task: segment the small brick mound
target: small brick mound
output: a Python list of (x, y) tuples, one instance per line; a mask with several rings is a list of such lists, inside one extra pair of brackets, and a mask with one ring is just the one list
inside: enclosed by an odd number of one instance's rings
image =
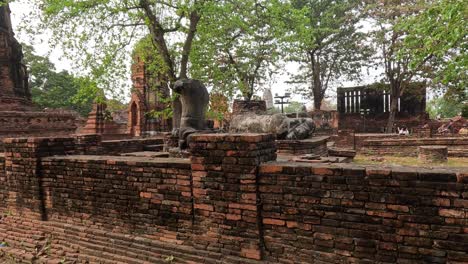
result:
[(267, 111), (266, 102), (263, 100), (253, 100), (247, 101), (239, 100), (235, 100), (233, 104), (233, 114), (254, 113), (263, 113)]
[(446, 162), (447, 160), (448, 154), (448, 150), (447, 146), (420, 146), (418, 149), (419, 153), (418, 157), (420, 161), (425, 163), (438, 162)]
[(324, 136), (322, 137), (315, 137), (310, 139), (302, 140), (277, 140), (276, 145), (279, 153), (284, 154), (300, 155), (307, 154), (313, 154), (321, 156), (327, 156), (328, 151), (327, 144), (329, 137)]

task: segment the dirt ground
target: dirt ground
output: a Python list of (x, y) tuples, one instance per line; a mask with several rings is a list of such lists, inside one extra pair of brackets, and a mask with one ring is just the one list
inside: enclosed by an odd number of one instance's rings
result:
[(385, 156), (371, 156), (357, 155), (354, 160), (355, 163), (360, 164), (371, 164), (394, 165), (416, 166), (419, 167), (427, 167), (450, 168), (457, 168), (464, 167), (468, 168), (468, 158), (464, 157), (461, 158), (449, 157), (447, 163), (431, 163), (429, 164), (420, 162), (417, 157), (407, 157)]

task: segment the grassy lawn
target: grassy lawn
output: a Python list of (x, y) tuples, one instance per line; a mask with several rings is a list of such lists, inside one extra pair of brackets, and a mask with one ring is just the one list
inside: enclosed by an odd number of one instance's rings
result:
[(401, 165), (423, 167), (468, 167), (468, 158), (461, 158), (449, 157), (447, 163), (421, 163), (417, 157), (409, 157), (387, 156), (381, 156), (377, 157), (375, 156), (371, 156), (357, 155), (354, 160), (354, 163), (359, 164), (371, 164), (394, 165)]

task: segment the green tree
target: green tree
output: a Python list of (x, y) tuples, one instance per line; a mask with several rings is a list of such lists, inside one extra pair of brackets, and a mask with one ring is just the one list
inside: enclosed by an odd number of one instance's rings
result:
[(249, 0), (239, 1), (223, 0), (212, 4), (201, 19), (199, 24), (198, 37), (194, 43), (194, 49), (191, 57), (192, 65), (191, 74), (211, 85), (215, 91), (222, 92), (231, 98), (236, 92), (240, 92), (245, 100), (251, 100), (256, 91), (260, 89), (265, 81), (269, 79), (274, 72), (279, 59), (279, 48), (277, 39), (278, 31), (277, 23), (281, 5), (279, 1), (263, 0)]
[(57, 72), (54, 65), (48, 58), (35, 55), (33, 47), (23, 44), (24, 57), (28, 67), (32, 97), (33, 101), (42, 108), (61, 108), (76, 111), (85, 117), (91, 110), (93, 101), (96, 96), (97, 85), (88, 78), (78, 78), (65, 71)]
[(400, 22), (407, 17), (415, 16), (424, 9), (424, 2), (417, 0), (396, 0), (392, 1), (382, 0), (377, 0), (368, 5), (368, 13), (370, 17), (375, 23), (372, 33), (373, 37), (373, 43), (378, 53), (376, 60), (381, 65), (384, 70), (384, 76), (383, 81), (390, 84), (390, 108), (389, 117), (387, 123), (387, 131), (392, 131), (396, 114), (398, 110), (398, 103), (399, 99), (406, 89), (411, 89), (410, 83), (416, 81), (422, 81), (424, 77), (430, 70), (425, 63), (432, 58), (431, 54), (418, 61), (414, 61), (412, 57), (407, 54), (400, 54), (405, 38), (409, 35), (407, 31), (399, 26)]
[(116, 80), (122, 80), (124, 76), (128, 76), (129, 49), (139, 40), (149, 34), (153, 48), (162, 62), (162, 70), (170, 83), (180, 78), (187, 78), (190, 54), (197, 29), (204, 7), (210, 0), (177, 1), (169, 0), (156, 1), (148, 0), (130, 0), (120, 1), (106, 0), (94, 1), (90, 0), (80, 1), (62, 1), (32, 0), (31, 4), (36, 8), (31, 13), (28, 20), (24, 20), (24, 28), (34, 35), (41, 33), (45, 30), (51, 30), (51, 46), (61, 46), (67, 56), (88, 73), (93, 75), (96, 81), (101, 84), (101, 88), (115, 87), (110, 85)]
[(451, 118), (461, 114), (463, 114), (464, 108), (466, 108), (467, 104), (463, 102), (456, 100), (455, 101), (448, 97), (440, 97), (432, 100), (428, 102), (427, 108), (428, 114), (429, 112), (430, 117), (434, 119), (439, 117), (444, 118)]
[(297, 85), (295, 91), (307, 98), (313, 98), (315, 109), (319, 110), (327, 90), (343, 78), (351, 79), (359, 79), (363, 63), (369, 55), (370, 50), (365, 44), (365, 34), (360, 32), (358, 24), (361, 20), (359, 1), (351, 0), (336, 1), (332, 0), (292, 0), (289, 10), (285, 8), (285, 17), (283, 23), (285, 36), (283, 40), (289, 45), (286, 50), (287, 60), (301, 64), (298, 73), (293, 74), (290, 82)]
[(305, 105), (302, 103), (294, 101), (291, 101), (288, 105), (284, 107), (284, 113), (290, 114), (291, 113), (300, 113), (304, 111)]
[(401, 56), (408, 56), (410, 60), (409, 68), (415, 69), (422, 64), (430, 64), (433, 74), (430, 76), (436, 84), (441, 83), (446, 87), (464, 92), (467, 84), (468, 72), (468, 36), (466, 33), (468, 26), (468, 6), (465, 0), (426, 0), (422, 11), (415, 16), (411, 16), (400, 21), (399, 28), (407, 32), (407, 36), (404, 40), (403, 45), (400, 51)]

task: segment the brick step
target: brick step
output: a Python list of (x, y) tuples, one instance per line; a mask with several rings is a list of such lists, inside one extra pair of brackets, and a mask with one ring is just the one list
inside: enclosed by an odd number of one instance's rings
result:
[(57, 244), (60, 248), (65, 247), (69, 248), (76, 250), (80, 257), (80, 259), (83, 259), (81, 255), (83, 253), (88, 256), (103, 258), (112, 261), (109, 263), (114, 263), (118, 262), (132, 264), (140, 264), (149, 261), (152, 263), (166, 263), (160, 258), (153, 257), (147, 256), (153, 253), (146, 251), (135, 252), (135, 249), (133, 248), (120, 249), (113, 244), (107, 243), (107, 246), (100, 242), (95, 241), (87, 242), (79, 240), (71, 241), (69, 240), (76, 237), (71, 236), (66, 236), (65, 239), (57, 240)]
[(6, 247), (4, 248), (0, 248), (0, 263), (11, 263), (32, 264), (30, 263), (39, 264), (56, 264), (63, 263), (63, 259), (46, 256), (35, 256), (29, 251), (24, 250), (10, 247)]
[(156, 145), (147, 145), (143, 147), (143, 150), (146, 151), (163, 151), (164, 147), (164, 144), (160, 144)]
[[(8, 222), (0, 223), (0, 235), (5, 230), (13, 229), (8, 235), (11, 242), (11, 250), (18, 249), (22, 252), (18, 256), (25, 256), (25, 263), (32, 263), (28, 259), (36, 249), (42, 247), (47, 241), (47, 237), (53, 237), (50, 246), (50, 255), (40, 260), (34, 261), (34, 263), (60, 263), (58, 262), (49, 262), (56, 258), (77, 263), (101, 263), (105, 264), (124, 263), (134, 264), (153, 263), (168, 263), (168, 258), (174, 263), (259, 263), (254, 261), (245, 262), (245, 259), (240, 259), (236, 257), (224, 257), (220, 254), (197, 249), (189, 246), (177, 245), (128, 234), (118, 234), (104, 231), (99, 229), (84, 227), (56, 221), (20, 220), (14, 218), (8, 220), (17, 227), (9, 226)], [(20, 247), (22, 237), (30, 239), (33, 236), (44, 239), (35, 241), (26, 247)], [(23, 235), (33, 231), (32, 235)]]
[[(163, 247), (170, 248), (166, 245), (159, 244), (155, 241), (147, 239), (141, 239), (141, 241), (124, 241), (130, 238), (126, 237), (125, 240), (121, 238), (119, 239), (117, 235), (112, 238), (107, 238), (97, 235), (92, 240), (92, 244), (88, 244), (90, 248), (102, 251), (112, 251), (119, 254), (130, 254), (135, 258), (139, 258), (144, 261), (147, 261), (147, 256), (151, 258), (151, 263), (155, 263), (156, 259), (160, 261), (168, 257), (172, 256), (176, 259), (187, 261), (193, 261), (197, 263), (218, 263), (221, 261), (207, 257), (207, 252), (196, 250), (190, 248), (190, 252), (181, 249), (185, 246), (175, 246), (172, 250), (163, 248)], [(69, 228), (66, 234), (60, 235), (68, 238), (68, 242), (79, 236), (77, 233), (73, 234)], [(79, 244), (86, 244), (89, 242), (81, 242)], [(108, 245), (112, 245), (111, 249)], [(90, 233), (90, 230), (86, 231)]]
[(106, 258), (101, 258), (78, 253), (67, 253), (59, 257), (46, 255), (44, 256), (35, 256), (29, 251), (13, 248), (8, 247), (4, 248), (0, 248), (0, 261), (6, 260), (6, 263), (45, 264), (75, 263), (81, 263), (85, 264), (90, 263), (115, 264), (125, 264), (128, 262), (120, 262)]
[[(197, 263), (221, 263), (219, 259), (222, 255), (194, 249), (190, 247), (179, 245), (177, 246), (149, 239), (142, 238), (138, 238), (130, 236), (106, 233), (107, 238), (102, 236), (103, 230), (95, 230), (87, 227), (86, 232), (91, 235), (83, 237), (82, 230), (74, 226), (66, 224), (66, 225), (52, 221), (47, 223), (53, 233), (57, 237), (66, 238), (66, 240), (60, 241), (60, 244), (64, 243), (73, 244), (77, 238), (84, 237), (81, 241), (75, 243), (88, 250), (95, 250), (118, 253), (120, 255), (130, 254), (137, 258), (142, 258), (142, 262), (148, 261), (146, 257), (149, 257), (151, 263), (158, 263), (157, 260), (162, 261), (161, 263), (166, 263), (163, 260), (170, 256), (185, 261)], [(83, 241), (85, 239), (90, 241)]]
[[(43, 234), (37, 235), (39, 234), (34, 234), (34, 231), (29, 229), (23, 230), (16, 228), (12, 226), (4, 226), (0, 225), (0, 241), (6, 242), (10, 245), (14, 246), (17, 248), (32, 250), (36, 250), (36, 248), (42, 247), (47, 240), (46, 236)], [(33, 232), (33, 234), (29, 234), (29, 232)]]
[(468, 157), (468, 148), (464, 149), (449, 149), (448, 152), (448, 156), (451, 157)]

